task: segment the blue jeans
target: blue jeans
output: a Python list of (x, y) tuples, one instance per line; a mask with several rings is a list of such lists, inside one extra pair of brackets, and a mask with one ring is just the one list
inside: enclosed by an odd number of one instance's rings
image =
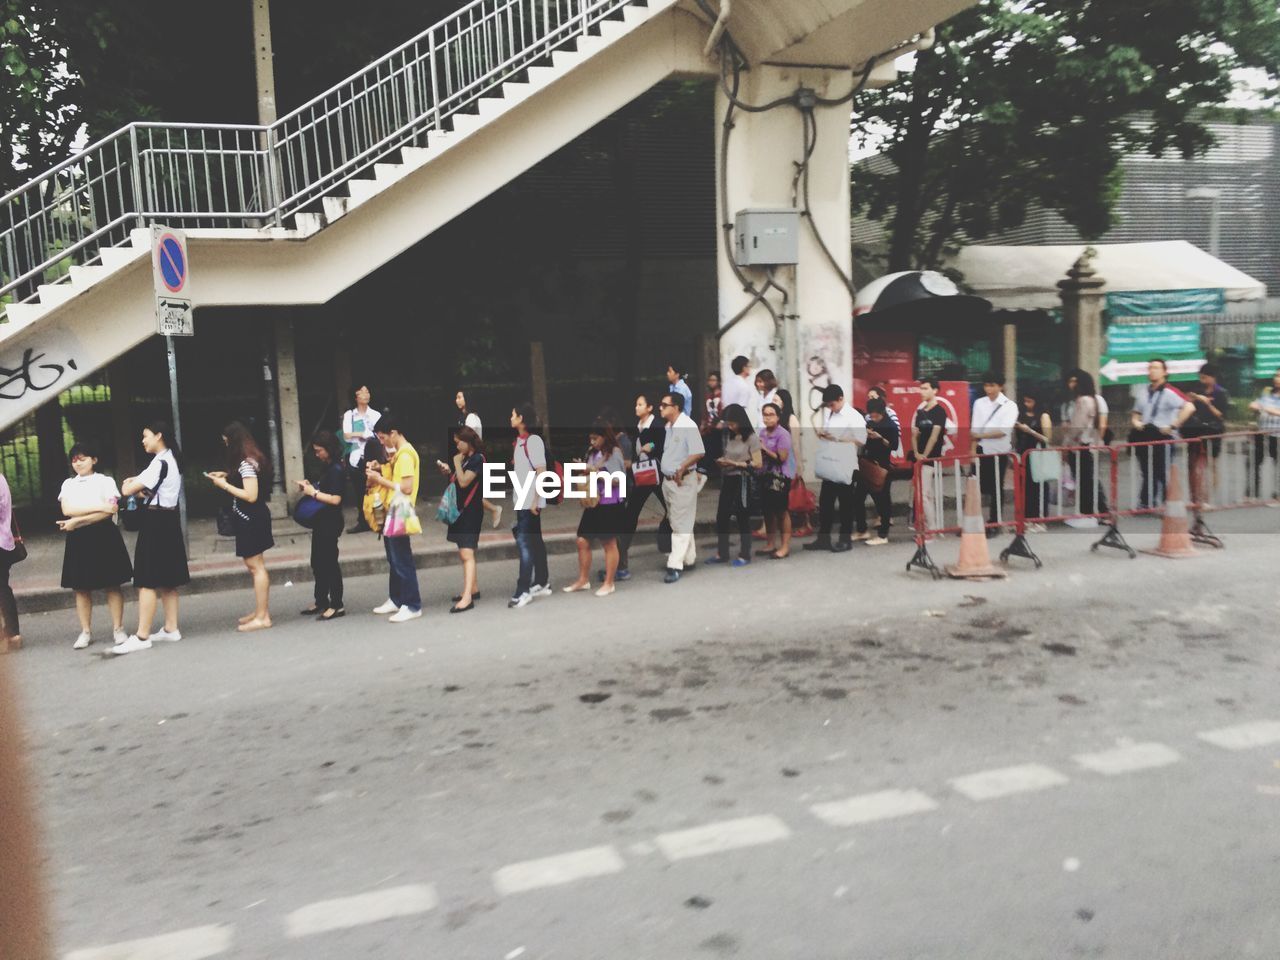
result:
[(416, 569), (412, 552), (410, 536), (397, 537), (384, 537), (384, 545), (389, 567), (389, 582), (388, 595), (390, 600), (398, 606), (407, 606), (410, 610), (417, 611), (422, 608)]
[(529, 591), (533, 585), (546, 585), (549, 580), (547, 553), (541, 530), (541, 513), (536, 514), (531, 510), (518, 510), (516, 514), (516, 520), (513, 531), (520, 558), (518, 580), (514, 596), (519, 596)]

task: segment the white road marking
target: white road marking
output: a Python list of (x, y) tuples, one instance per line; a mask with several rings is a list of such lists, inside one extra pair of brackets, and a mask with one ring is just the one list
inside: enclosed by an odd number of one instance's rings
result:
[(493, 884), (499, 894), (506, 895), (570, 883), (582, 879), (620, 873), (626, 866), (617, 850), (611, 846), (598, 846), (568, 853), (504, 866), (493, 874)]
[(1041, 790), (1068, 783), (1068, 778), (1051, 768), (1037, 764), (1027, 764), (982, 772), (953, 779), (949, 781), (956, 791), (973, 800), (980, 801), (1021, 793)]
[(666, 833), (654, 838), (658, 847), (668, 860), (676, 861), (768, 843), (788, 838), (791, 830), (777, 817), (766, 815), (723, 821), (685, 830)]
[(287, 936), (295, 938), (371, 924), (394, 918), (417, 915), (434, 909), (438, 904), (438, 897), (432, 885), (415, 884), (379, 890), (348, 897), (316, 902), (292, 911), (285, 919)]
[(219, 955), (230, 949), (233, 938), (233, 927), (212, 925), (187, 929), (149, 938), (139, 939), (107, 946), (76, 950), (66, 954), (64, 960), (202, 960)]
[(1176, 751), (1162, 744), (1152, 742), (1127, 745), (1101, 752), (1077, 755), (1073, 759), (1080, 767), (1106, 775), (1115, 775), (1165, 766), (1179, 762), (1182, 758)]
[(845, 827), (935, 810), (938, 806), (937, 802), (919, 790), (887, 790), (853, 797), (844, 800), (815, 804), (809, 809), (820, 819), (833, 826)]
[(1198, 738), (1221, 748), (1235, 751), (1244, 750), (1280, 742), (1280, 721), (1260, 721), (1198, 733)]

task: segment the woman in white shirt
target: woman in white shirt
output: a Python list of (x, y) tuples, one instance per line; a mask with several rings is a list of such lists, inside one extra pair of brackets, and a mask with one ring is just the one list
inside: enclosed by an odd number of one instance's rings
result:
[(61, 580), (62, 587), (73, 590), (81, 631), (73, 645), (73, 649), (86, 649), (92, 641), (91, 627), (93, 603), (92, 591), (105, 589), (108, 609), (112, 620), (114, 643), (122, 643), (128, 639), (123, 627), (123, 599), (120, 586), (133, 578), (133, 569), (122, 537), (115, 523), (120, 493), (113, 479), (96, 471), (98, 451), (92, 444), (76, 443), (69, 452), (69, 460), (75, 475), (63, 482), (58, 499), (66, 519), (57, 522), (58, 528), (67, 534)]
[[(122, 482), (121, 491), (127, 497), (134, 497), (134, 507), (142, 512), (134, 559), (134, 582), (138, 596), (138, 627), (136, 633), (114, 646), (111, 652), (118, 655), (149, 649), (154, 641), (180, 641), (182, 637), (178, 623), (179, 606), (177, 589), (190, 581), (178, 507), (183, 485), (178, 450), (167, 422), (156, 420), (142, 431), (142, 446), (153, 458), (143, 472)], [(158, 601), (163, 605), (163, 630), (151, 631)]]

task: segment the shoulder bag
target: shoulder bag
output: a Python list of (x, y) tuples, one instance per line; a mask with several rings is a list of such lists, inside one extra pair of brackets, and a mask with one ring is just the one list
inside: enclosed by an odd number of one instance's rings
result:
[[(125, 499), (124, 508), (120, 513), (121, 525), (127, 532), (138, 532), (142, 524), (142, 513), (158, 495), (158, 491), (167, 477), (168, 463), (162, 460), (160, 470), (160, 476), (155, 490), (147, 490), (131, 495)], [(219, 519), (219, 534), (223, 536), (222, 530), (221, 519)]]

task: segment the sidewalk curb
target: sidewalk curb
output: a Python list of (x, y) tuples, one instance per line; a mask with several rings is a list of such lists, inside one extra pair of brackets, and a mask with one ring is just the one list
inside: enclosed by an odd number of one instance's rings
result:
[[(228, 570), (192, 571), (190, 584), (179, 590), (185, 596), (233, 590), (250, 590), (248, 574), (242, 567)], [(74, 608), (74, 592), (61, 587), (45, 587), (26, 591), (14, 590), (22, 615), (50, 612)], [(278, 587), (290, 581), (296, 585), (313, 582), (309, 560), (299, 560), (272, 565), (268, 557), (268, 569), (272, 585)], [(458, 566), (457, 551), (451, 544), (415, 553), (415, 567), (420, 570)], [(386, 557), (373, 555), (344, 560), (341, 564), (344, 579), (387, 573)], [(506, 542), (482, 543), (477, 550), (477, 562), (519, 559), (514, 538)], [(549, 555), (576, 554), (576, 535), (572, 533), (553, 533), (544, 537)], [(695, 526), (696, 535), (715, 534), (714, 522), (700, 521)], [(131, 584), (122, 588), (126, 603), (136, 600), (136, 591)], [(636, 546), (641, 546), (638, 534)]]

